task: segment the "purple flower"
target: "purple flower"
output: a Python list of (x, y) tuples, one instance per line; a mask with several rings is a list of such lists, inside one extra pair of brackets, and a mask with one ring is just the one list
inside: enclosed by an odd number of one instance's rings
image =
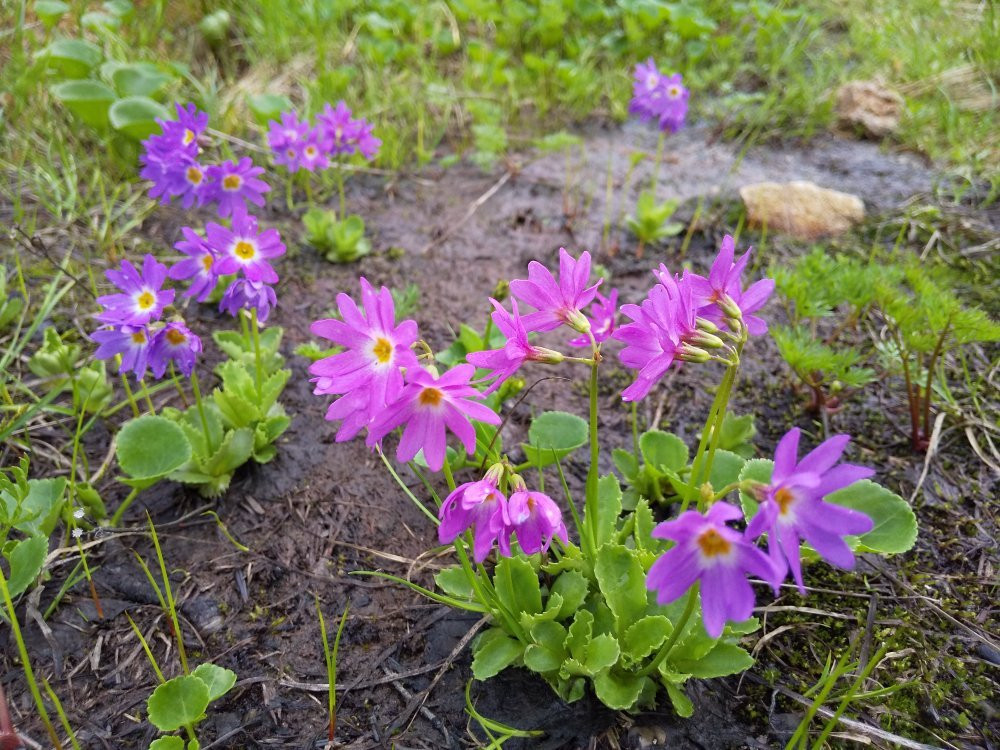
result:
[(401, 368), (419, 370), (419, 362), (410, 348), (419, 338), (417, 325), (413, 320), (395, 321), (394, 301), (389, 290), (383, 286), (377, 293), (365, 278), (361, 276), (362, 310), (348, 294), (337, 295), (337, 304), (342, 320), (328, 319), (315, 322), (310, 326), (312, 333), (343, 347), (344, 351), (319, 360), (310, 366), (309, 373), (316, 376), (316, 394), (337, 394), (343, 396), (328, 407), (326, 420), (343, 420), (335, 439), (339, 442), (351, 439), (402, 394), (404, 381)]
[(330, 153), (336, 155), (349, 155), (355, 153), (355, 141), (358, 129), (358, 125), (352, 117), (352, 111), (342, 99), (337, 103), (336, 108), (332, 108), (329, 103), (325, 104), (324, 109), (316, 118), (318, 124), (323, 130), (330, 143)]
[(219, 310), (224, 311), (235, 317), (241, 309), (256, 310), (258, 323), (266, 322), (271, 309), (277, 305), (277, 297), (274, 289), (263, 282), (255, 282), (248, 279), (237, 278), (230, 285), (225, 292), (220, 302)]
[(508, 523), (499, 538), (499, 548), (502, 555), (511, 556), (511, 536), (516, 533), (518, 545), (525, 554), (543, 553), (547, 551), (553, 537), (558, 537), (564, 544), (568, 544), (567, 530), (563, 522), (560, 508), (550, 497), (540, 492), (521, 489), (510, 496), (507, 506)]
[(373, 125), (362, 119), (359, 124), (356, 140), (357, 149), (366, 159), (370, 160), (375, 157), (382, 143), (381, 139), (378, 138), (373, 135)]
[(181, 294), (186, 297), (196, 297), (199, 302), (204, 302), (213, 291), (219, 278), (216, 268), (217, 252), (209, 246), (203, 237), (189, 227), (182, 227), (181, 231), (185, 239), (176, 243), (173, 247), (189, 257), (171, 266), (168, 274), (171, 279), (176, 280), (192, 279), (190, 286)]
[(721, 326), (725, 317), (743, 320), (751, 335), (762, 335), (768, 331), (766, 321), (752, 314), (763, 306), (773, 291), (775, 284), (774, 279), (761, 279), (743, 291), (740, 278), (749, 260), (752, 248), (748, 250), (734, 263), (734, 239), (729, 235), (725, 235), (719, 253), (711, 268), (708, 278), (695, 274), (688, 274), (699, 308), (699, 315)]
[(703, 619), (707, 633), (714, 638), (720, 636), (727, 620), (744, 621), (751, 616), (755, 601), (754, 593), (746, 577), (749, 573), (769, 583), (776, 590), (780, 580), (766, 555), (748, 541), (744, 535), (727, 526), (726, 522), (742, 518), (743, 514), (738, 508), (724, 502), (718, 502), (711, 507), (706, 515), (693, 511), (684, 512), (678, 519), (657, 524), (652, 533), (653, 537), (672, 541), (676, 544), (653, 563), (647, 576), (647, 589), (657, 591), (657, 601), (661, 606), (672, 602), (684, 595), (696, 581), (700, 581)]
[(601, 282), (588, 287), (591, 258), (589, 252), (583, 252), (577, 261), (564, 248), (560, 248), (560, 275), (558, 283), (550, 271), (537, 261), (531, 261), (528, 266), (529, 275), (527, 280), (520, 279), (510, 282), (511, 294), (521, 301), (538, 310), (523, 317), (524, 327), (529, 331), (547, 331), (566, 324), (585, 335), (590, 329), (590, 323), (581, 310), (594, 299)]
[(330, 140), (318, 127), (309, 131), (299, 145), (299, 151), (297, 159), (297, 166), (312, 173), (318, 169), (324, 169), (329, 166)]
[(680, 74), (665, 76), (659, 72), (652, 57), (645, 64), (640, 63), (635, 66), (633, 96), (628, 109), (644, 122), (655, 118), (662, 131), (677, 132), (683, 125), (688, 106), (689, 92), (682, 84), (682, 78)]
[(375, 444), (400, 425), (405, 425), (397, 451), (397, 459), (404, 462), (413, 459), (421, 449), (428, 466), (434, 471), (440, 470), (444, 463), (446, 451), (446, 430), (450, 430), (460, 439), (469, 455), (474, 453), (476, 445), (475, 431), (470, 419), (490, 424), (499, 424), (500, 417), (488, 407), (476, 400), (481, 394), (468, 383), (476, 370), (472, 365), (462, 363), (438, 377), (423, 369), (415, 368), (407, 371), (407, 382), (400, 396), (375, 418), (369, 427), (369, 444)]
[(689, 90), (683, 86), (681, 74), (675, 74), (664, 78), (661, 84), (664, 90), (664, 96), (660, 99), (658, 107), (654, 113), (657, 117), (660, 130), (666, 132), (675, 133), (683, 127), (688, 108)]
[(693, 300), (691, 287), (686, 276), (680, 279), (671, 276), (662, 265), (659, 273), (660, 283), (654, 286), (641, 305), (627, 304), (622, 306), (621, 313), (632, 321), (618, 328), (611, 337), (626, 344), (618, 357), (628, 367), (638, 370), (636, 381), (622, 392), (624, 401), (634, 401), (643, 399), (674, 363), (684, 360), (705, 361), (709, 355), (694, 344), (715, 339), (698, 331), (696, 320), (697, 306)]
[(482, 480), (462, 484), (449, 494), (439, 510), (440, 525), (438, 529), (439, 541), (443, 544), (449, 544), (468, 529), (474, 527), (473, 558), (478, 563), (484, 561), (507, 524), (507, 500), (496, 486), (503, 467), (498, 466), (488, 471)]
[(104, 360), (110, 359), (116, 355), (121, 355), (121, 363), (118, 371), (120, 375), (131, 371), (137, 379), (142, 379), (145, 375), (150, 347), (149, 334), (145, 326), (123, 326), (97, 330), (89, 337), (94, 341), (99, 344), (94, 357)]
[(531, 345), (528, 339), (528, 334), (520, 317), (516, 300), (511, 300), (513, 313), (508, 313), (496, 299), (490, 299), (495, 308), (491, 317), (497, 327), (508, 339), (503, 348), (470, 353), (466, 357), (467, 361), (479, 368), (489, 369), (493, 371), (485, 379), (496, 378), (491, 386), (484, 392), (484, 396), (491, 393), (516, 372), (525, 361), (535, 361), (555, 364), (565, 359), (560, 353), (547, 349)]
[(268, 261), (285, 254), (285, 248), (277, 229), (271, 228), (259, 232), (256, 218), (248, 214), (238, 206), (232, 217), (231, 230), (217, 223), (209, 223), (206, 228), (207, 243), (219, 256), (215, 271), (220, 275), (234, 274), (242, 271), (248, 280), (261, 281), (272, 284), (278, 282), (278, 276)]
[(164, 375), (169, 364), (172, 360), (183, 375), (190, 376), (195, 364), (197, 356), (202, 350), (202, 344), (200, 338), (188, 329), (182, 322), (171, 322), (155, 334), (151, 344), (148, 360), (151, 369), (155, 378), (159, 379)]
[(297, 171), (301, 145), (308, 135), (310, 128), (307, 121), (300, 121), (294, 112), (286, 112), (281, 114), (281, 122), (269, 121), (268, 143), (274, 155), (274, 160), (276, 164), (284, 165), (291, 173)]
[(101, 322), (117, 325), (145, 325), (161, 316), (164, 308), (173, 302), (175, 291), (161, 289), (167, 275), (167, 267), (157, 261), (152, 255), (148, 254), (144, 257), (142, 274), (127, 260), (121, 260), (120, 270), (110, 269), (106, 271), (106, 276), (122, 293), (98, 297), (97, 302), (106, 309), (94, 317)]
[[(617, 312), (618, 289), (613, 289), (607, 298), (598, 291), (595, 300), (590, 307), (591, 313), (589, 317), (592, 333), (596, 342), (601, 343), (610, 338), (615, 329)], [(568, 342), (570, 346), (581, 347), (590, 346), (590, 339), (586, 336), (579, 336)]]
[(800, 429), (794, 427), (778, 442), (770, 484), (760, 492), (763, 499), (756, 514), (748, 525), (747, 536), (753, 539), (768, 533), (768, 550), (776, 570), (782, 580), (790, 568), (801, 594), (805, 594), (801, 570), (800, 543), (802, 539), (809, 543), (824, 560), (843, 569), (853, 569), (856, 559), (842, 536), (864, 534), (873, 528), (873, 520), (864, 513), (822, 501), (827, 495), (873, 475), (873, 469), (846, 463), (836, 465), (851, 437), (845, 434), (830, 437), (797, 462)]
[(223, 217), (232, 216), (237, 209), (246, 209), (247, 202), (260, 206), (264, 205), (263, 193), (270, 190), (270, 186), (257, 177), (264, 172), (263, 168), (254, 166), (250, 157), (244, 157), (238, 162), (228, 161), (222, 164), (208, 167), (207, 173), (212, 182), (212, 199), (217, 201), (219, 215)]
[(152, 135), (142, 142), (144, 149), (142, 158), (146, 160), (175, 161), (184, 157), (196, 158), (198, 154), (198, 138), (208, 126), (208, 115), (198, 110), (192, 102), (184, 106), (175, 102), (176, 120), (165, 120), (157, 118), (156, 122), (161, 126), (161, 133)]
[(162, 133), (153, 135), (143, 142), (143, 151), (140, 156), (140, 162), (143, 166), (140, 176), (153, 182), (149, 195), (166, 204), (174, 197), (181, 196), (183, 207), (188, 208), (195, 204), (202, 205), (205, 201), (210, 182), (204, 167), (196, 161), (199, 153), (198, 138), (207, 126), (208, 116), (189, 103), (186, 107), (176, 104), (178, 120), (158, 120)]

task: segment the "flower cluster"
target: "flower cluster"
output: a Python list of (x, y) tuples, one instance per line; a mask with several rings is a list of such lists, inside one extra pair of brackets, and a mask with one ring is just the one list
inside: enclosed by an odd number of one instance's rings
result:
[(631, 321), (614, 331), (610, 336), (626, 344), (619, 356), (623, 364), (638, 371), (636, 381), (623, 391), (623, 400), (634, 401), (643, 399), (670, 367), (683, 361), (705, 362), (713, 358), (708, 350), (722, 349), (726, 343), (717, 335), (722, 325), (738, 335), (760, 335), (767, 331), (766, 322), (752, 314), (764, 305), (774, 288), (774, 280), (764, 278), (744, 290), (740, 277), (749, 259), (750, 249), (734, 262), (734, 240), (727, 234), (707, 278), (688, 271), (681, 276), (671, 274), (663, 264), (653, 273), (658, 281), (640, 305), (626, 304), (621, 307), (621, 313)]
[(475, 370), (472, 365), (459, 365), (442, 374), (423, 368), (411, 348), (418, 340), (417, 324), (410, 319), (396, 323), (394, 303), (390, 291), (384, 287), (377, 291), (361, 277), (362, 307), (346, 294), (337, 295), (340, 318), (316, 321), (311, 328), (313, 333), (343, 347), (343, 351), (315, 362), (309, 369), (315, 384), (314, 393), (338, 395), (325, 414), (328, 420), (342, 422), (335, 439), (339, 442), (349, 440), (367, 428), (367, 444), (374, 447), (396, 428), (403, 427), (396, 457), (402, 461), (412, 461), (421, 450), (428, 466), (436, 471), (441, 469), (445, 460), (447, 431), (455, 433), (470, 456), (475, 450), (476, 438), (472, 420), (496, 425), (500, 421), (495, 412), (481, 402), (481, 394), (470, 384)]
[(651, 57), (645, 64), (641, 63), (637, 64), (634, 73), (633, 97), (628, 110), (644, 122), (656, 120), (661, 131), (675, 133), (683, 127), (688, 108), (689, 90), (683, 86), (681, 74), (662, 75)]
[(177, 120), (157, 120), (162, 132), (153, 135), (143, 142), (140, 175), (153, 183), (148, 194), (166, 204), (176, 197), (184, 208), (216, 203), (221, 217), (231, 216), (239, 209), (245, 209), (248, 203), (260, 206), (264, 204), (263, 194), (271, 188), (259, 178), (264, 168), (254, 166), (252, 160), (246, 157), (237, 161), (227, 161), (221, 164), (206, 164), (199, 160), (201, 156), (200, 140), (208, 124), (208, 116), (191, 104), (183, 105), (176, 103)]
[(512, 553), (511, 543), (514, 538), (524, 554), (545, 553), (554, 538), (559, 538), (564, 544), (568, 544), (568, 534), (558, 505), (547, 495), (539, 491), (530, 491), (518, 475), (511, 476), (512, 493), (508, 499), (498, 487), (505, 469), (501, 463), (490, 468), (482, 480), (462, 484), (449, 494), (439, 510), (439, 539), (442, 544), (451, 543), (468, 529), (473, 529), (473, 557), (476, 562), (483, 562), (496, 544), (502, 555), (510, 557)]
[(167, 276), (167, 267), (148, 254), (144, 258), (141, 272), (127, 260), (122, 260), (119, 269), (109, 269), (106, 273), (108, 280), (118, 288), (118, 293), (99, 297), (98, 301), (104, 309), (94, 317), (107, 326), (94, 332), (90, 337), (99, 345), (95, 356), (100, 359), (109, 359), (117, 355), (121, 357), (119, 373), (132, 372), (137, 379), (142, 379), (149, 368), (155, 378), (161, 378), (172, 361), (184, 375), (190, 375), (202, 346), (200, 339), (180, 321), (160, 322), (165, 308), (173, 302), (175, 291), (162, 289)]
[(268, 143), (273, 153), (275, 163), (285, 166), (293, 174), (301, 169), (311, 172), (329, 167), (331, 156), (348, 156), (358, 153), (368, 160), (375, 158), (382, 141), (373, 135), (373, 126), (363, 118), (355, 118), (345, 102), (340, 101), (334, 109), (328, 103), (316, 118), (316, 125), (311, 125), (308, 120), (300, 120), (294, 111), (282, 113), (279, 121), (269, 121)]
[[(727, 620), (744, 621), (751, 616), (756, 600), (746, 575), (752, 575), (770, 585), (776, 595), (790, 568), (799, 590), (804, 593), (799, 552), (801, 540), (807, 541), (825, 561), (844, 569), (853, 569), (855, 558), (843, 536), (870, 532), (874, 523), (866, 514), (823, 501), (827, 495), (872, 475), (871, 469), (844, 463), (836, 465), (850, 439), (849, 435), (832, 436), (796, 463), (799, 433), (796, 427), (782, 438), (776, 450), (773, 474), (769, 483), (756, 489), (762, 503), (742, 534), (727, 523), (744, 518), (741, 509), (724, 502), (715, 503), (705, 514), (689, 510), (675, 520), (658, 524), (652, 536), (675, 543), (650, 567), (646, 586), (657, 593), (657, 602), (662, 605), (677, 600), (699, 581), (704, 623), (709, 636), (720, 636)], [(768, 554), (753, 543), (766, 534)]]

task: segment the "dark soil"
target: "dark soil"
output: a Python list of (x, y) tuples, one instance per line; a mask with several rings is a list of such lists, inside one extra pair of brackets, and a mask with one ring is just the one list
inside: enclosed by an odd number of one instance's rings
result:
[[(140, 532), (143, 505), (153, 516), (171, 566), (191, 659), (232, 667), (240, 680), (202, 724), (202, 748), (314, 748), (326, 744), (326, 676), (313, 597), (318, 596), (330, 630), (350, 603), (338, 664), (338, 742), (351, 748), (468, 747), (480, 732), (464, 711), (464, 688), (470, 676), (468, 649), (455, 650), (477, 620), (432, 603), (391, 582), (348, 574), (380, 569), (424, 583), (450, 559), (434, 551), (434, 530), (360, 441), (335, 445), (323, 401), (311, 394), (306, 360), (291, 351), (310, 339), (309, 322), (328, 315), (340, 290), (355, 295), (359, 273), (378, 285), (421, 287), (417, 321), (431, 346), (445, 348), (461, 321), (482, 326), (496, 281), (521, 276), (529, 259), (552, 263), (561, 244), (575, 251), (599, 248), (609, 147), (617, 186), (615, 207), (632, 206), (637, 184), (648, 180), (648, 167), (640, 166), (620, 201), (629, 151), (655, 149), (655, 135), (632, 127), (591, 132), (567, 194), (562, 154), (528, 161), (465, 221), (470, 206), (502, 177), (462, 166), (393, 180), (368, 175), (350, 182), (349, 206), (365, 218), (376, 252), (354, 266), (331, 266), (303, 245), (299, 218), (274, 208), (264, 221), (279, 225), (291, 252), (283, 261), (275, 323), (285, 328), (284, 350), (294, 374), (282, 400), (294, 418), (273, 463), (241, 469), (226, 496), (210, 504), (182, 486), (165, 485), (144, 493), (127, 519)], [(664, 713), (625, 717), (587, 699), (566, 707), (543, 682), (518, 669), (473, 687), (472, 694), (482, 714), (524, 729), (543, 728), (548, 736), (507, 747), (572, 748), (595, 747), (780, 748), (803, 710), (765, 686), (777, 684), (801, 693), (817, 676), (827, 653), (841, 650), (859, 632), (897, 641), (899, 674), (918, 682), (906, 707), (885, 724), (904, 735), (958, 735), (951, 747), (994, 747), (995, 654), (983, 656), (981, 631), (996, 631), (996, 479), (956, 430), (944, 441), (918, 497), (921, 535), (916, 551), (899, 559), (875, 561), (851, 575), (817, 571), (813, 583), (832, 592), (803, 600), (791, 592), (776, 603), (832, 612), (846, 620), (799, 612), (765, 614), (765, 633), (790, 625), (762, 648), (751, 679), (693, 683), (688, 689), (698, 709), (690, 721)], [(142, 715), (155, 678), (123, 613), (131, 615), (171, 674), (178, 668), (165, 620), (132, 552), (153, 560), (150, 543), (143, 533), (113, 533), (89, 553), (105, 617), (99, 620), (84, 586), (75, 586), (42, 631), (34, 621), (25, 628), (36, 668), (53, 683), (84, 748), (147, 748), (156, 733)], [(906, 200), (932, 191), (931, 172), (914, 156), (885, 153), (874, 145), (825, 138), (809, 145), (753, 148), (742, 158), (705, 128), (692, 128), (670, 141), (660, 191), (681, 200), (680, 218), (690, 218), (700, 197), (706, 202), (685, 261), (703, 270), (738, 211), (734, 188), (751, 181), (805, 179), (858, 194), (879, 214), (897, 214)], [(881, 482), (908, 498), (924, 463), (907, 448), (899, 390), (883, 382), (832, 417), (831, 429), (858, 435), (850, 458), (876, 467)], [(791, 424), (799, 424), (817, 442), (823, 430), (806, 412), (771, 341), (752, 341), (733, 409), (757, 414), (758, 447), (765, 456)], [(689, 368), (671, 376), (641, 407), (641, 418), (693, 440), (711, 403), (703, 370)], [(651, 281), (647, 271), (661, 261), (678, 267), (680, 239), (635, 261), (630, 237), (614, 232), (618, 255), (596, 252), (626, 301), (641, 298)], [(582, 385), (549, 379), (536, 387), (514, 415), (504, 442), (514, 446), (534, 411), (553, 407), (583, 412)], [(609, 450), (631, 440), (618, 393), (628, 377), (608, 358), (601, 404), (605, 442), (601, 470), (610, 471)], [(36, 741), (42, 735), (9, 640), (0, 661), (16, 725)], [(141, 232), (152, 248), (170, 247), (191, 217), (177, 209), (161, 209)], [(802, 250), (801, 244), (770, 238), (757, 270)], [(981, 696), (937, 695), (933, 682), (964, 675)], [(239, 552), (200, 510), (212, 508), (250, 552)], [(207, 307), (196, 313), (202, 330), (232, 325)], [(56, 593), (70, 566), (62, 566), (40, 594), (42, 606)], [(918, 593), (949, 609), (948, 618), (921, 604)], [(125, 494), (109, 482), (102, 490), (107, 500)], [(586, 467), (570, 461), (569, 474), (578, 482)], [(879, 710), (858, 718), (878, 725)], [(94, 446), (94, 461), (104, 457), (105, 443)], [(548, 374), (534, 368), (528, 380)]]

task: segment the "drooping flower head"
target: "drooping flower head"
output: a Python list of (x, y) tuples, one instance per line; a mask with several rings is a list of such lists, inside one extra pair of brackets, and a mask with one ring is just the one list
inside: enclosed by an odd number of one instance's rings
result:
[(237, 207), (232, 218), (231, 229), (216, 223), (209, 223), (206, 228), (206, 238), (209, 245), (219, 256), (216, 270), (219, 275), (235, 274), (242, 271), (248, 280), (257, 282), (261, 281), (271, 284), (278, 282), (278, 275), (268, 261), (284, 254), (286, 249), (276, 228), (270, 228), (259, 232), (256, 218)]
[(689, 274), (693, 290), (699, 306), (699, 315), (721, 326), (725, 318), (742, 319), (751, 335), (762, 335), (767, 332), (767, 322), (753, 314), (763, 306), (773, 291), (775, 284), (773, 279), (761, 279), (743, 290), (741, 276), (751, 256), (752, 248), (748, 249), (740, 258), (735, 260), (735, 245), (732, 236), (726, 235), (707, 278), (696, 274)]
[(790, 569), (801, 594), (805, 593), (801, 569), (800, 544), (804, 538), (825, 561), (844, 569), (853, 569), (855, 562), (853, 553), (843, 537), (847, 535), (860, 535), (873, 529), (873, 520), (864, 513), (823, 501), (827, 495), (873, 475), (873, 469), (846, 463), (837, 464), (850, 439), (848, 434), (837, 435), (826, 440), (797, 462), (800, 429), (794, 427), (780, 440), (775, 453), (774, 467), (770, 483), (762, 490), (760, 508), (748, 525), (747, 535), (753, 539), (768, 533), (768, 552), (782, 580)]
[(486, 378), (496, 378), (483, 395), (488, 395), (498, 388), (519, 369), (525, 361), (535, 361), (555, 364), (565, 359), (560, 353), (540, 347), (533, 346), (528, 339), (528, 333), (522, 322), (516, 300), (511, 300), (513, 313), (508, 313), (496, 299), (490, 299), (496, 310), (490, 315), (496, 326), (508, 339), (503, 348), (470, 353), (466, 356), (466, 360), (477, 367), (493, 370)]
[(216, 265), (218, 254), (195, 230), (189, 227), (182, 227), (183, 240), (177, 242), (173, 247), (188, 257), (171, 266), (168, 275), (173, 280), (192, 279), (191, 284), (181, 295), (187, 297), (195, 297), (200, 302), (204, 302), (213, 291), (219, 278)]
[(110, 269), (106, 271), (106, 277), (119, 289), (121, 293), (98, 297), (97, 302), (106, 309), (94, 317), (101, 322), (117, 325), (141, 326), (158, 319), (162, 315), (164, 307), (172, 303), (176, 292), (172, 290), (163, 290), (162, 286), (167, 276), (167, 267), (150, 254), (144, 256), (142, 274), (127, 260), (121, 260), (120, 270)]
[(537, 491), (528, 491), (523, 485), (521, 489), (512, 493), (508, 501), (507, 510), (509, 521), (499, 538), (499, 547), (501, 554), (509, 557), (511, 553), (511, 539), (515, 534), (519, 546), (525, 554), (543, 553), (547, 551), (553, 537), (558, 537), (564, 544), (568, 544), (568, 535), (559, 506), (547, 495)]
[(745, 621), (751, 616), (755, 601), (753, 590), (746, 577), (749, 573), (767, 582), (777, 591), (779, 579), (767, 556), (743, 535), (725, 524), (743, 517), (742, 510), (724, 502), (716, 502), (705, 515), (695, 511), (687, 511), (675, 520), (660, 523), (652, 530), (653, 537), (674, 541), (675, 545), (653, 563), (647, 576), (646, 588), (657, 592), (657, 601), (661, 606), (672, 602), (684, 595), (696, 581), (700, 581), (703, 621), (707, 632), (712, 638), (720, 636), (727, 621)]
[(220, 311), (226, 312), (235, 317), (242, 310), (256, 310), (256, 316), (259, 323), (267, 322), (271, 309), (277, 305), (277, 297), (274, 289), (263, 282), (256, 282), (241, 278), (237, 278), (229, 286), (224, 293), (219, 306)]
[(229, 161), (209, 167), (207, 171), (212, 187), (211, 200), (217, 201), (219, 216), (229, 217), (238, 209), (246, 209), (249, 202), (257, 206), (263, 206), (265, 202), (263, 194), (270, 190), (270, 186), (258, 177), (265, 171), (262, 167), (255, 167), (250, 157), (242, 157), (239, 162)]
[(142, 379), (145, 375), (150, 348), (149, 332), (145, 326), (135, 326), (124, 325), (94, 331), (89, 337), (99, 345), (94, 355), (97, 359), (108, 360), (117, 355), (122, 356), (118, 372), (122, 374), (132, 372), (137, 379)]
[(469, 456), (475, 452), (476, 442), (475, 430), (470, 419), (495, 425), (500, 423), (500, 418), (494, 411), (479, 401), (480, 393), (469, 383), (476, 369), (470, 364), (461, 364), (437, 377), (427, 370), (416, 368), (406, 371), (407, 383), (399, 397), (374, 419), (369, 428), (368, 444), (376, 444), (397, 427), (405, 424), (397, 451), (397, 459), (403, 462), (412, 460), (421, 449), (428, 467), (435, 471), (442, 469), (446, 452), (446, 429), (459, 437)]
[(268, 142), (269, 146), (272, 150), (275, 163), (284, 166), (291, 172), (297, 171), (301, 145), (308, 135), (310, 128), (307, 121), (298, 119), (295, 112), (285, 112), (281, 114), (281, 121), (269, 121)]
[(530, 261), (528, 279), (511, 280), (510, 287), (511, 294), (522, 302), (535, 308), (536, 312), (529, 313), (522, 318), (527, 331), (549, 331), (565, 324), (585, 334), (590, 330), (590, 323), (582, 311), (593, 300), (602, 280), (589, 287), (591, 259), (589, 252), (583, 252), (578, 260), (571, 257), (565, 248), (560, 248), (560, 269), (558, 282), (547, 268), (537, 261)]
[(469, 528), (474, 528), (473, 558), (477, 563), (485, 560), (499, 536), (507, 525), (507, 500), (497, 486), (503, 468), (499, 464), (489, 469), (482, 480), (461, 484), (446, 497), (439, 511), (440, 524), (438, 528), (439, 540), (442, 544), (449, 544)]
[(199, 337), (195, 334), (181, 322), (171, 322), (155, 333), (151, 345), (148, 359), (150, 368), (157, 379), (163, 377), (170, 362), (174, 362), (181, 373), (185, 376), (191, 376), (197, 357), (202, 351), (202, 343)]
[[(618, 310), (618, 289), (613, 289), (607, 297), (597, 291), (595, 301), (591, 304), (589, 317), (592, 333), (596, 342), (601, 343), (610, 338), (615, 329)], [(588, 336), (579, 336), (568, 342), (570, 346), (581, 347), (589, 346), (590, 342)]]
[(419, 336), (416, 321), (406, 320), (396, 323), (394, 302), (390, 291), (384, 286), (377, 292), (365, 278), (361, 276), (362, 306), (360, 310), (352, 298), (342, 293), (336, 297), (341, 319), (327, 319), (314, 322), (311, 327), (312, 333), (343, 347), (344, 351), (319, 360), (311, 365), (309, 370), (317, 384), (316, 393), (342, 395), (328, 408), (327, 420), (344, 420), (335, 438), (338, 442), (351, 439), (402, 394), (404, 381), (402, 370), (419, 370), (419, 363), (411, 348)]

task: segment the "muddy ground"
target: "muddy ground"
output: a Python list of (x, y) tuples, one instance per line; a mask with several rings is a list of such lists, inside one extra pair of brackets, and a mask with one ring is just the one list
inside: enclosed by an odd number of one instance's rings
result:
[[(376, 252), (355, 265), (331, 266), (304, 244), (297, 217), (272, 206), (264, 220), (280, 227), (291, 252), (280, 264), (279, 306), (272, 320), (285, 328), (284, 350), (294, 374), (282, 400), (294, 418), (273, 463), (241, 469), (226, 496), (210, 504), (182, 486), (166, 484), (141, 495), (127, 521), (137, 528), (147, 507), (157, 525), (174, 577), (192, 660), (211, 660), (238, 672), (237, 687), (213, 709), (200, 730), (206, 748), (317, 748), (326, 744), (326, 678), (313, 600), (318, 595), (329, 623), (350, 603), (338, 664), (338, 742), (349, 748), (458, 748), (472, 745), (462, 691), (470, 677), (468, 648), (459, 648), (478, 619), (428, 602), (390, 582), (348, 575), (353, 571), (380, 569), (424, 583), (450, 558), (433, 551), (435, 532), (360, 441), (337, 445), (323, 416), (325, 401), (311, 395), (304, 358), (291, 354), (296, 345), (310, 341), (309, 323), (330, 313), (337, 291), (356, 292), (359, 273), (378, 285), (420, 285), (419, 324), (431, 346), (442, 349), (463, 320), (482, 326), (495, 282), (523, 275), (530, 259), (553, 263), (559, 247), (594, 250), (626, 300), (638, 301), (650, 284), (648, 270), (661, 261), (677, 266), (680, 237), (635, 261), (630, 237), (613, 231), (617, 257), (600, 249), (609, 150), (617, 194), (610, 215), (629, 205), (650, 171), (644, 163), (624, 185), (631, 150), (655, 150), (655, 134), (632, 126), (589, 131), (583, 156), (572, 156), (571, 189), (565, 190), (565, 156), (523, 157), (509, 176), (502, 164), (490, 175), (468, 165), (398, 177), (363, 175), (349, 183), (349, 206), (364, 217)], [(769, 748), (783, 746), (802, 709), (770, 686), (802, 692), (830, 652), (864, 631), (897, 638), (896, 676), (917, 681), (905, 709), (889, 709), (893, 731), (929, 740), (944, 733), (955, 738), (941, 747), (996, 748), (996, 660), (983, 635), (996, 630), (996, 479), (956, 429), (944, 439), (916, 500), (922, 530), (917, 549), (900, 559), (865, 561), (854, 575), (815, 571), (818, 593), (803, 601), (791, 590), (774, 604), (815, 610), (764, 613), (764, 634), (774, 634), (758, 652), (759, 663), (746, 678), (689, 685), (698, 710), (691, 720), (676, 719), (668, 711), (626, 718), (588, 699), (567, 707), (527, 671), (511, 670), (472, 689), (477, 708), (491, 718), (549, 733), (522, 746), (545, 748), (642, 747), (660, 734), (671, 748)], [(177, 665), (165, 620), (131, 551), (153, 558), (145, 535), (104, 533), (90, 552), (105, 617), (99, 621), (84, 586), (75, 587), (42, 631), (34, 621), (26, 628), (36, 668), (51, 679), (84, 748), (146, 748), (156, 733), (141, 717), (155, 678), (123, 613), (128, 611), (172, 672)], [(681, 200), (680, 219), (690, 219), (700, 198), (704, 207), (685, 260), (703, 270), (740, 213), (734, 189), (750, 181), (805, 179), (862, 196), (874, 217), (847, 245), (916, 200), (933, 200), (935, 173), (916, 156), (887, 152), (874, 145), (824, 137), (810, 144), (756, 147), (741, 155), (706, 127), (693, 127), (669, 141), (659, 192)], [(849, 403), (830, 427), (858, 435), (851, 460), (875, 466), (882, 483), (909, 498), (925, 465), (907, 446), (900, 389), (882, 382)], [(772, 341), (753, 341), (732, 408), (757, 414), (758, 448), (766, 456), (789, 425), (800, 424), (815, 441), (821, 429), (807, 414)], [(703, 389), (704, 370), (687, 369), (672, 376), (641, 405), (642, 418), (690, 439), (700, 427), (712, 396)], [(583, 384), (548, 380), (535, 388), (513, 417), (506, 443), (513, 446), (535, 410), (557, 407), (583, 413)], [(628, 378), (609, 359), (601, 401), (605, 440), (601, 471), (610, 471), (609, 449), (629, 441), (628, 423), (617, 394)], [(9, 641), (0, 660), (16, 723), (33, 740), (42, 736)], [(138, 236), (165, 255), (191, 216), (177, 208), (156, 210)], [(757, 269), (802, 251), (803, 245), (770, 236)], [(250, 553), (239, 552), (200, 511), (213, 508)], [(972, 700), (957, 687), (942, 698), (937, 690), (948, 678), (969, 680), (984, 700)], [(205, 306), (194, 314), (203, 332), (232, 323)], [(68, 571), (64, 565), (45, 586), (39, 601), (49, 602)], [(107, 431), (99, 426), (91, 438), (95, 458), (106, 452)], [(581, 462), (568, 462), (574, 486), (586, 471)], [(123, 495), (110, 480), (102, 489), (107, 499)], [(879, 708), (857, 717), (876, 725)], [(777, 320), (783, 314), (774, 303), (766, 311)]]

